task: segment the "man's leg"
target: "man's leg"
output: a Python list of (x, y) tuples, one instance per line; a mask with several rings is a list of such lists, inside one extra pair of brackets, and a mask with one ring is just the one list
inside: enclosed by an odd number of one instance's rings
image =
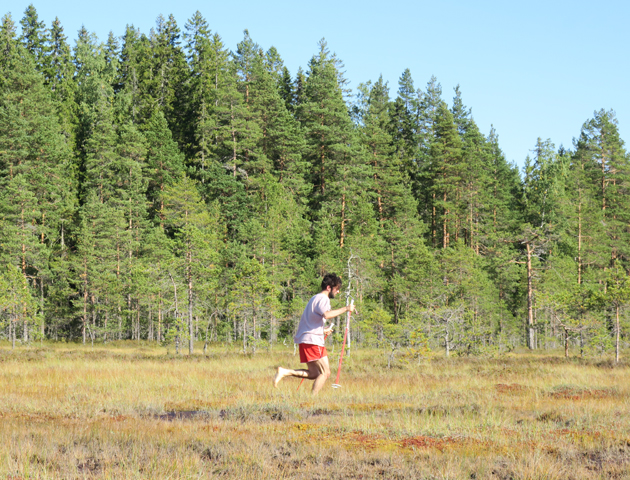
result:
[(308, 370), (301, 369), (295, 370), (287, 369), (282, 367), (278, 367), (273, 382), (274, 387), (277, 387), (279, 381), (285, 377), (290, 376), (315, 380), (312, 391), (315, 395), (322, 387), (330, 374), (329, 364), (327, 356), (320, 359), (307, 363)]
[(286, 369), (278, 366), (273, 382), (274, 387), (278, 387), (277, 386), (280, 380), (287, 376), (291, 376), (301, 378), (305, 378), (314, 379), (315, 377), (311, 377), (309, 371), (301, 369), (297, 370)]
[(315, 378), (312, 389), (312, 394), (316, 396), (321, 389), (330, 375), (330, 370), (329, 366), (328, 357), (327, 356), (315, 361), (307, 363), (309, 376), (306, 378)]

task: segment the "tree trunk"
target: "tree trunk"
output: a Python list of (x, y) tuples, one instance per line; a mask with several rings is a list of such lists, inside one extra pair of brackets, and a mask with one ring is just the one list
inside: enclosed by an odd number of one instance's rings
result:
[(82, 322), (82, 339), (84, 346), (86, 342), (86, 333), (87, 313), (87, 309), (88, 295), (87, 288), (84, 292), (84, 306)]
[(435, 249), (436, 246), (437, 239), (436, 234), (436, 208), (435, 206), (436, 196), (434, 192), (432, 195), (432, 201), (433, 199), (432, 206), (432, 244)]
[(96, 329), (96, 312), (95, 303), (96, 303), (94, 294), (91, 296), (92, 312), (92, 324), (90, 332), (91, 343), (93, 347), (94, 342), (94, 338)]
[(130, 324), (131, 332), (131, 339), (134, 340), (135, 338), (135, 328), (133, 314), (131, 307), (131, 295), (127, 293), (127, 304), (129, 315)]
[(138, 343), (140, 340), (140, 335), (141, 331), (140, 326), (140, 306), (139, 302), (136, 302), (136, 326), (137, 330), (136, 335)]
[(243, 353), (245, 354), (247, 353), (246, 346), (247, 348), (246, 335), (246, 322), (244, 319), (243, 323), (243, 327), (242, 331), (243, 337)]
[(237, 167), (236, 163), (237, 159), (237, 150), (236, 133), (234, 129), (234, 116), (233, 101), (231, 104), (231, 123), (232, 129), (231, 129), (233, 149), (233, 154), (232, 159), (234, 167), (233, 174), (234, 177), (236, 177), (236, 171)]
[(158, 324), (157, 341), (160, 342), (162, 341), (162, 300), (161, 291), (159, 291), (158, 294)]
[(532, 258), (533, 248), (531, 244), (527, 242), (526, 246), (527, 250), (527, 270), (528, 292), (527, 296), (528, 318), (527, 328), (528, 338), (528, 346), (530, 350), (535, 349), (535, 336), (533, 312), (533, 281)]
[(346, 198), (345, 194), (342, 195), (341, 216), (341, 225), (340, 244), (340, 248), (344, 248), (345, 230), (345, 214)]
[[(320, 156), (321, 160), (320, 171), (320, 191), (323, 198), (325, 191), (325, 143), (324, 145), (325, 138), (322, 133), (321, 139)], [(323, 127), (323, 116), (322, 118), (321, 124)]]
[(619, 357), (620, 335), (620, 323), (619, 312), (620, 308), (618, 302), (616, 305), (616, 331), (615, 352), (615, 362), (618, 363), (619, 361)]
[(149, 308), (148, 313), (148, 323), (147, 340), (149, 341), (153, 341), (154, 337), (154, 329), (152, 313), (152, 303), (153, 297), (150, 297), (151, 302), (148, 307)]
[(188, 257), (188, 270), (187, 274), (188, 278), (188, 311), (189, 345), (189, 355), (193, 355), (194, 343), (194, 334), (193, 311), (193, 291), (192, 268), (191, 264), (192, 262), (192, 252), (189, 250), (187, 257)]
[[(582, 273), (582, 259), (581, 255), (582, 245), (582, 228), (581, 205), (581, 198), (578, 201), (578, 286), (582, 283), (581, 279)], [(581, 189), (579, 192), (581, 197)]]
[(270, 320), (270, 343), (273, 344), (277, 342), (276, 321), (274, 315), (271, 315)]
[(169, 272), (170, 277), (173, 285), (174, 290), (175, 312), (175, 320), (176, 328), (177, 332), (175, 340), (175, 345), (176, 355), (179, 354), (179, 324), (178, 319), (179, 315), (178, 308), (178, 304), (177, 287), (173, 277)]
[(256, 354), (256, 321), (257, 321), (256, 317), (256, 313), (254, 310), (253, 314), (252, 319), (253, 317), (253, 338), (252, 353)]
[(446, 357), (449, 357), (450, 353), (449, 334), (448, 329), (445, 334), (445, 351)]
[(45, 322), (44, 307), (45, 303), (44, 296), (44, 283), (43, 278), (40, 278), (40, 300), (41, 322), (40, 331), (42, 339), (45, 335)]
[[(448, 222), (448, 218), (450, 213), (449, 209), (445, 209), (443, 221), (443, 248), (445, 249), (448, 247), (449, 243), (449, 235), (447, 226)], [(446, 203), (447, 199), (446, 193), (444, 193), (443, 198), (444, 203)]]
[(605, 219), (606, 201), (606, 156), (602, 150), (601, 166), (602, 174), (601, 184), (602, 198), (602, 211)]

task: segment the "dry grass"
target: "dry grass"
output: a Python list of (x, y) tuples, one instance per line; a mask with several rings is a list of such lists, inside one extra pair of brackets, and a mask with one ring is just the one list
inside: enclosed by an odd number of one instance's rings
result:
[[(0, 479), (53, 478), (224, 478), (445, 479), (589, 479), (630, 478), (630, 370), (626, 363), (616, 367), (608, 361), (578, 360), (567, 362), (561, 357), (523, 354), (492, 359), (428, 359), (419, 364), (401, 364), (389, 371), (384, 353), (356, 351), (344, 360), (340, 389), (332, 390), (329, 383), (318, 397), (311, 398), (307, 382), (297, 391), (298, 379), (285, 379), (276, 391), (271, 385), (275, 365), (298, 366), (291, 350), (282, 348), (250, 357), (219, 346), (206, 356), (169, 357), (161, 347), (123, 345), (96, 348), (56, 345), (9, 350), (0, 346)], [(330, 355), (335, 368), (337, 355)]]

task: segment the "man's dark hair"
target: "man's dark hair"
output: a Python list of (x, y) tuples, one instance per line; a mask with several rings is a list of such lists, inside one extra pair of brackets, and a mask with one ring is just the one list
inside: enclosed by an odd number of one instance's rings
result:
[(337, 286), (341, 287), (342, 283), (342, 281), (340, 277), (333, 273), (330, 273), (325, 275), (321, 283), (321, 291), (326, 290), (329, 285), (332, 289)]

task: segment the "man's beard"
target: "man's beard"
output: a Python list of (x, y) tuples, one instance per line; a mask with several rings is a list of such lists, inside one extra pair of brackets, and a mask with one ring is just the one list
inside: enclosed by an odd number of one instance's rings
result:
[(335, 294), (334, 294), (333, 290), (330, 290), (328, 293), (329, 299), (333, 299), (335, 298)]

